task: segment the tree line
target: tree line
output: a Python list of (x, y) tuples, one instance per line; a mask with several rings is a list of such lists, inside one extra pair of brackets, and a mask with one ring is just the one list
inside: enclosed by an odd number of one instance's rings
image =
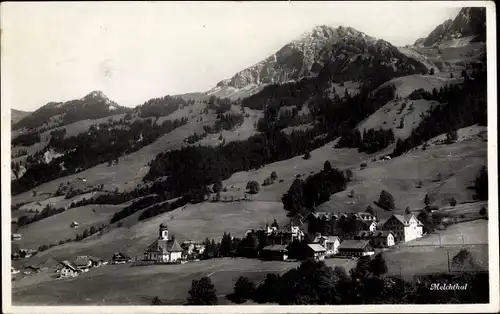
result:
[[(84, 170), (105, 162), (113, 160), (117, 161), (120, 156), (134, 152), (152, 143), (159, 137), (174, 130), (178, 127), (187, 123), (187, 118), (168, 120), (159, 125), (154, 124), (151, 120), (136, 120), (130, 125), (123, 128), (112, 128), (106, 123), (91, 127), (88, 132), (69, 137), (54, 135), (45, 149), (36, 153), (33, 158), (27, 160), (27, 171), (22, 177), (11, 182), (11, 187), (13, 195), (27, 191), (43, 183)], [(42, 159), (43, 153), (51, 149), (65, 154), (47, 163)]]
[(422, 144), (432, 138), (441, 134), (453, 132), (464, 127), (476, 124), (486, 126), (487, 124), (487, 114), (486, 69), (476, 71), (470, 79), (466, 73), (463, 73), (464, 79), (464, 84), (449, 85), (443, 86), (439, 90), (435, 89), (430, 93), (423, 91), (418, 92), (424, 97), (429, 100), (436, 100), (445, 105), (438, 106), (431, 110), (430, 112), (412, 132), (410, 136), (404, 140), (398, 139), (394, 150), (391, 156), (398, 156)]
[[(380, 253), (374, 257), (366, 256), (359, 259), (355, 267), (348, 272), (342, 267), (330, 268), (321, 261), (307, 260), (303, 262), (296, 268), (290, 270), (283, 274), (269, 273), (263, 282), (258, 285), (245, 276), (241, 276), (235, 281), (233, 292), (225, 297), (235, 303), (240, 304), (250, 300), (260, 303), (270, 303), (282, 305), (348, 305), (371, 304), (441, 304), (458, 302), (463, 304), (489, 303), (488, 273), (472, 273), (464, 272), (456, 274), (442, 273), (431, 274), (410, 280), (406, 280), (399, 277), (387, 275), (388, 268), (384, 256)], [(213, 305), (218, 304), (217, 290), (209, 277), (203, 277), (198, 280), (193, 280), (185, 303), (189, 305)], [(468, 285), (466, 290), (448, 290), (430, 289), (432, 283)], [(159, 304), (159, 298), (155, 298), (153, 304)]]

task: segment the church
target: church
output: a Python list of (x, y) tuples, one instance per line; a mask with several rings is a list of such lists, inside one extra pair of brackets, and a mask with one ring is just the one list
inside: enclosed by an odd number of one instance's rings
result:
[(170, 239), (168, 237), (168, 227), (162, 223), (159, 228), (159, 237), (149, 246), (144, 254), (144, 260), (149, 261), (153, 261), (165, 263), (171, 263), (180, 262), (183, 254), (183, 250), (178, 242), (174, 238)]

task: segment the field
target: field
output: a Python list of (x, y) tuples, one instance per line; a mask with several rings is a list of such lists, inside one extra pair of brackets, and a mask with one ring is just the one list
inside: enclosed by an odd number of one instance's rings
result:
[[(472, 254), (475, 264), (471, 270), (488, 270), (488, 221), (483, 219), (452, 225), (437, 234), (432, 234), (418, 240), (397, 245), (384, 253), (388, 266), (388, 273), (394, 275), (401, 275), (408, 278), (414, 275), (437, 272), (448, 272), (448, 253), (450, 260), (457, 254), (460, 249), (467, 248)], [(450, 267), (452, 272), (458, 269), (455, 267)], [(441, 238), (441, 247), (439, 246)]]
[[(13, 284), (13, 304), (34, 305), (38, 304), (49, 305), (132, 305), (148, 305), (155, 296), (172, 304), (181, 304), (185, 302), (192, 280), (207, 276), (211, 277), (220, 298), (232, 292), (236, 279), (240, 276), (247, 276), (255, 282), (262, 281), (269, 272), (280, 273), (298, 266), (297, 262), (262, 261), (254, 259), (226, 258), (196, 262), (180, 265), (159, 265), (143, 267), (132, 267), (126, 264), (122, 265), (109, 265), (96, 269), (72, 279), (51, 279), (50, 270), (21, 279), (16, 280)], [(353, 266), (352, 262), (340, 259), (329, 259), (325, 262), (330, 266), (344, 266), (347, 271)]]

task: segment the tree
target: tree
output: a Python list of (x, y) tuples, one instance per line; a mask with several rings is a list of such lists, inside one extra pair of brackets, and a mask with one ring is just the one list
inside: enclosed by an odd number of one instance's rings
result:
[(476, 199), (481, 200), (488, 200), (488, 174), (486, 166), (483, 166), (480, 170), (476, 178), (474, 187), (476, 191), (476, 196), (475, 194)]
[(450, 73), (450, 78), (454, 78), (454, 77), (453, 73)]
[(424, 203), (427, 208), (429, 207), (429, 206), (432, 202), (432, 201), (429, 195), (427, 193), (424, 198)]
[(279, 226), (277, 221), (278, 220), (274, 219), (272, 225), (271, 223), (271, 227), (274, 227), (279, 230)]
[(223, 187), (222, 182), (220, 179), (216, 181), (213, 186), (213, 192), (216, 193), (220, 192), (222, 189)]
[(309, 150), (307, 150), (304, 155), (303, 158), (303, 159), (308, 160), (311, 158), (311, 154), (310, 154)]
[(189, 295), (187, 301), (188, 305), (217, 305), (217, 296), (215, 287), (212, 282), (210, 278), (205, 276), (198, 280), (193, 280), (190, 289), (188, 293)]
[(457, 200), (453, 197), (452, 197), (449, 202), (450, 204), (450, 206), (455, 207), (457, 204)]
[(371, 259), (370, 265), (370, 269), (373, 274), (378, 277), (383, 274), (387, 273), (388, 270), (386, 262), (382, 254), (383, 253), (378, 253), (372, 261)]
[(87, 238), (89, 235), (89, 231), (86, 229), (85, 229), (82, 235), (82, 238)]
[(434, 68), (431, 68), (429, 72), (429, 75), (434, 75), (435, 71)]
[(395, 208), (394, 198), (393, 197), (390, 193), (385, 190), (383, 190), (380, 195), (379, 198), (378, 202), (383, 208), (391, 210)]
[(250, 181), (247, 185), (248, 193), (252, 194), (256, 194), (259, 193), (260, 189), (260, 186), (258, 182), (254, 181)]
[(240, 276), (237, 280), (234, 287), (234, 291), (232, 296), (235, 302), (238, 303), (244, 303), (244, 302), (252, 297), (255, 290), (255, 284), (251, 281), (250, 281), (248, 277), (242, 276)]
[(349, 183), (350, 182), (351, 182), (354, 176), (353, 171), (351, 169), (347, 169), (346, 171), (345, 169), (344, 175), (345, 173), (345, 177)]
[(411, 214), (412, 212), (409, 206), (407, 206), (405, 210), (405, 214)]
[(327, 172), (332, 170), (332, 168), (331, 163), (327, 160), (326, 162), (325, 160), (323, 171)]
[(446, 138), (445, 143), (447, 144), (451, 144), (456, 142), (458, 138), (458, 135), (456, 130), (452, 131), (451, 131), (446, 134)]
[(348, 195), (348, 197), (353, 198), (355, 195), (355, 191), (353, 190), (352, 189)]
[(97, 231), (96, 227), (95, 226), (91, 226), (90, 230), (89, 231), (90, 236), (91, 235), (96, 233)]
[(158, 296), (157, 296), (153, 298), (151, 305), (162, 305), (162, 303), (160, 299), (159, 300)]
[(484, 206), (480, 209), (479, 214), (484, 218), (486, 216), (487, 212), (486, 208)]
[(367, 213), (371, 214), (373, 217), (375, 213), (374, 210), (371, 205), (368, 205), (365, 211)]
[(274, 181), (278, 179), (278, 177), (276, 171), (273, 171), (270, 176), (271, 180)]

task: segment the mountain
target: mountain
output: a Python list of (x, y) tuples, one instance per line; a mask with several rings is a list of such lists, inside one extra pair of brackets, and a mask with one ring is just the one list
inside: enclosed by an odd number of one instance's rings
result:
[(40, 108), (29, 115), (21, 119), (13, 125), (13, 130), (24, 128), (34, 129), (45, 125), (55, 127), (69, 124), (78, 121), (88, 119), (96, 119), (118, 114), (129, 112), (131, 109), (123, 107), (112, 101), (100, 91), (93, 91), (82, 98), (65, 102), (51, 102)]
[(253, 85), (259, 85), (277, 83), (282, 83), (307, 77), (315, 77), (327, 68), (335, 81), (363, 81), (369, 79), (380, 67), (389, 68), (393, 72), (401, 72), (405, 74), (423, 73), (427, 70), (421, 63), (405, 56), (396, 47), (385, 41), (376, 39), (350, 27), (343, 27), (333, 28), (325, 25), (321, 25), (314, 28), (310, 31), (303, 34), (297, 39), (287, 44), (275, 53), (264, 60), (235, 74), (232, 78), (217, 83), (216, 90), (224, 87), (240, 89)]
[(441, 44), (443, 41), (471, 37), (471, 42), (484, 42), (486, 39), (486, 9), (478, 7), (467, 7), (461, 9), (457, 16), (452, 20), (450, 19), (439, 25), (425, 38), (417, 39), (414, 45), (428, 47)]
[(30, 112), (13, 109), (11, 109), (11, 123), (14, 124), (30, 114), (32, 113)]

